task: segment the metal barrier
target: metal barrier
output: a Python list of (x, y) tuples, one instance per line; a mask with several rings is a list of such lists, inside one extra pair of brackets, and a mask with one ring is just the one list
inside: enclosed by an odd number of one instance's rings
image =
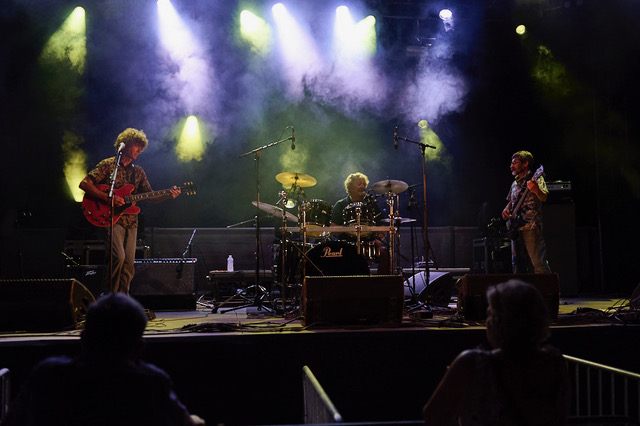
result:
[(569, 424), (579, 424), (589, 421), (591, 425), (594, 420), (612, 422), (624, 422), (617, 424), (640, 425), (640, 374), (630, 372), (566, 355), (563, 355), (568, 364), (569, 372), (573, 386), (573, 397), (569, 420)]
[(0, 371), (0, 423), (5, 416), (8, 410), (10, 398), (10, 374), (9, 369), (3, 367)]
[(312, 423), (316, 424), (321, 423), (342, 423), (342, 417), (308, 366), (303, 366), (303, 386), (304, 408), (304, 423), (308, 424)]

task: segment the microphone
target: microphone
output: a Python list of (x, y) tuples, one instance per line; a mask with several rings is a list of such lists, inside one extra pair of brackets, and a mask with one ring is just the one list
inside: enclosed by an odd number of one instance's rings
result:
[(119, 153), (124, 149), (125, 145), (124, 143), (121, 143), (118, 148), (117, 151), (117, 153)]
[(295, 150), (295, 129), (292, 125), (292, 132), (291, 143), (292, 141), (291, 148), (293, 150)]
[(397, 125), (394, 130), (394, 149), (398, 150), (398, 138)]

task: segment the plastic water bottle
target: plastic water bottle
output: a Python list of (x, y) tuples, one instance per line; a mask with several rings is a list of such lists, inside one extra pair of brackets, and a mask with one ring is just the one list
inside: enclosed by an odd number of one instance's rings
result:
[(227, 259), (227, 271), (230, 272), (234, 271), (234, 260), (232, 256), (233, 255), (229, 255)]

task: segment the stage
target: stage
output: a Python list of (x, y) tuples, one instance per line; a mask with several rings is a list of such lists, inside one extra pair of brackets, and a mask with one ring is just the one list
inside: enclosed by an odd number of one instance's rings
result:
[[(279, 317), (269, 313), (270, 306), (237, 308), (244, 300), (236, 300), (217, 310), (211, 298), (201, 295), (194, 310), (149, 311), (150, 320), (145, 335), (147, 346), (142, 358), (165, 369), (173, 378), (178, 394), (191, 410), (205, 418), (208, 424), (294, 424), (303, 422), (302, 367), (308, 365), (329, 395), (345, 420), (350, 422), (420, 420), (420, 410), (455, 355), (465, 349), (486, 344), (484, 322), (466, 320), (459, 315), (455, 296), (447, 307), (430, 306), (433, 318), (416, 318), (405, 310), (401, 322), (393, 326), (310, 324), (303, 326), (303, 320), (295, 311)], [(557, 318), (553, 325), (550, 343), (558, 347), (566, 354), (637, 372), (639, 359), (638, 330), (638, 314), (624, 307), (628, 300), (602, 297), (598, 298), (561, 298)], [(34, 364), (45, 356), (78, 354), (80, 329), (45, 333), (5, 333), (0, 336), (0, 365), (11, 370), (12, 391), (16, 390)]]

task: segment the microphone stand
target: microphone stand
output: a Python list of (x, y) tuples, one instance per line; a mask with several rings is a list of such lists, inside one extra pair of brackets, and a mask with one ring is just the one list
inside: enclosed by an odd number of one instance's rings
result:
[(260, 309), (263, 308), (271, 313), (272, 311), (264, 306), (262, 303), (262, 297), (260, 293), (259, 276), (260, 277), (260, 198), (260, 157), (263, 150), (270, 148), (284, 142), (294, 140), (293, 136), (287, 138), (272, 142), (242, 154), (238, 157), (241, 159), (253, 154), (256, 165), (256, 197), (257, 201), (256, 205), (255, 228), (256, 226), (255, 247), (255, 295), (253, 303), (251, 304), (244, 305), (227, 310), (225, 312), (251, 306), (256, 307)]
[(430, 277), (429, 264), (429, 255), (430, 253), (435, 263), (435, 256), (433, 256), (433, 252), (428, 237), (426, 190), (426, 148), (436, 149), (435, 146), (420, 142), (415, 141), (402, 137), (396, 137), (400, 140), (418, 145), (421, 152), (422, 164), (422, 174), (423, 196), (423, 226), (422, 230), (423, 234), (423, 241), (425, 257), (425, 286), (428, 286)]
[(108, 197), (110, 201), (110, 215), (109, 238), (109, 292), (112, 292), (114, 287), (113, 276), (113, 258), (114, 242), (113, 238), (115, 209), (114, 187), (118, 172), (118, 168), (122, 157), (122, 145), (117, 151), (114, 168), (110, 177)]

